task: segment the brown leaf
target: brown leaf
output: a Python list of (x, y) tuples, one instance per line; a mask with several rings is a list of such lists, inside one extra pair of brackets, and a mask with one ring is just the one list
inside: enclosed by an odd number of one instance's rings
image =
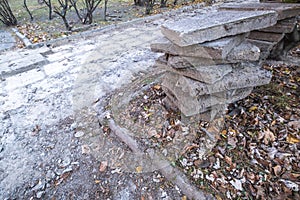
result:
[(287, 142), (291, 144), (299, 143), (300, 141), (299, 139), (294, 136), (290, 134), (289, 133), (286, 139)]
[(251, 106), (253, 107), (249, 108), (249, 112), (252, 112), (257, 110), (259, 108), (256, 106)]
[(105, 172), (107, 168), (108, 164), (108, 162), (106, 161), (102, 161), (104, 162), (101, 162), (99, 169), (100, 172)]
[(161, 88), (161, 86), (160, 85), (156, 85), (152, 87), (156, 90), (160, 90)]
[(184, 196), (180, 199), (185, 200), (187, 200), (187, 198), (188, 197)]
[(278, 166), (273, 167), (274, 174), (277, 176), (279, 176), (282, 170), (282, 167), (280, 165), (276, 165)]
[(232, 164), (232, 158), (231, 158), (227, 156), (225, 156), (225, 162), (229, 165), (231, 166)]
[(251, 172), (248, 172), (246, 175), (248, 180), (253, 184), (255, 182), (256, 178), (255, 174)]
[(268, 145), (270, 142), (274, 142), (275, 141), (275, 137), (273, 133), (274, 132), (271, 132), (268, 128), (265, 132), (264, 130), (264, 140), (263, 138), (264, 144)]
[(265, 196), (264, 190), (263, 187), (259, 186), (254, 186), (257, 190), (256, 195), (256, 199), (266, 199)]
[(54, 186), (57, 186), (63, 182), (65, 180), (71, 175), (71, 171), (67, 172), (66, 172), (62, 174), (61, 174), (58, 180), (55, 180), (54, 184), (56, 185)]
[(232, 146), (233, 149), (236, 148), (236, 145), (238, 141), (236, 137), (228, 137), (228, 139), (227, 143)]
[(137, 168), (136, 166), (136, 171), (137, 173), (141, 173), (143, 169), (143, 167), (142, 166), (138, 166)]
[(295, 129), (300, 129), (300, 120), (296, 121), (292, 121), (288, 123), (288, 127), (289, 126)]
[(299, 173), (295, 173), (285, 172), (281, 177), (281, 178), (290, 180), (291, 181), (298, 181), (300, 177), (300, 174)]

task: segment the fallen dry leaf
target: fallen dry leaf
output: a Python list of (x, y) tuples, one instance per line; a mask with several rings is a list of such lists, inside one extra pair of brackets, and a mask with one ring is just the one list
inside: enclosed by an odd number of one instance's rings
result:
[(161, 86), (160, 85), (156, 85), (152, 87), (155, 89), (158, 90), (162, 89), (161, 88)]
[(137, 168), (136, 166), (136, 171), (137, 173), (141, 173), (143, 168), (141, 167), (143, 166), (138, 166)]
[(102, 161), (104, 162), (101, 162), (99, 169), (100, 172), (105, 172), (107, 168), (108, 164), (108, 162), (106, 161)]
[(293, 134), (288, 134), (287, 138), (286, 139), (287, 142), (291, 144), (295, 144), (300, 142), (300, 140), (292, 135)]
[(187, 198), (188, 197), (184, 196), (180, 199), (183, 200), (187, 200)]
[(235, 189), (242, 191), (243, 190), (242, 183), (243, 181), (238, 179), (234, 179), (230, 181), (231, 185), (234, 186)]
[(282, 167), (280, 165), (276, 165), (278, 166), (273, 167), (274, 174), (277, 176), (279, 176), (282, 170)]
[(295, 129), (300, 129), (300, 120), (298, 121), (292, 121), (288, 123), (288, 127), (289, 126)]
[(268, 145), (270, 142), (274, 142), (275, 141), (275, 137), (273, 133), (274, 132), (271, 132), (268, 128), (265, 132), (264, 130), (264, 139), (263, 140), (264, 144)]
[(228, 137), (228, 141), (227, 142), (230, 146), (231, 144), (231, 146), (233, 149), (236, 148), (236, 145), (238, 141), (236, 137)]
[(225, 161), (230, 167), (232, 164), (232, 158), (231, 158), (227, 156), (225, 156)]
[(249, 112), (252, 112), (257, 110), (259, 108), (257, 106), (253, 106), (249, 108)]

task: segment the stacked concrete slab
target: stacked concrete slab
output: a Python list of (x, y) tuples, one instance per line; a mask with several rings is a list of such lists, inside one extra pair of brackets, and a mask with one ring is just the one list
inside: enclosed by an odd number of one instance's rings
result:
[(167, 102), (170, 102), (180, 109), (185, 116), (194, 116), (215, 109), (225, 109), (226, 105), (233, 102), (246, 97), (251, 93), (253, 87), (269, 83), (271, 77), (271, 73), (261, 68), (262, 50), (251, 41), (249, 36), (256, 30), (264, 30), (277, 24), (279, 13), (273, 10), (251, 11), (244, 10), (238, 11), (230, 8), (226, 9), (167, 23), (161, 27), (164, 38), (151, 45), (152, 51), (165, 53), (156, 62), (157, 65), (166, 69), (166, 73), (162, 84), (163, 88), (167, 95)]
[(247, 41), (255, 45), (261, 49), (261, 55), (260, 59), (272, 59), (279, 60), (284, 59), (290, 49), (296, 46), (300, 43), (300, 17), (299, 19), (300, 11), (300, 3), (295, 4), (277, 3), (247, 3), (245, 4), (228, 4), (221, 7), (222, 10), (248, 11), (263, 10), (272, 10), (276, 11), (278, 15), (277, 19), (277, 23), (273, 26), (262, 29), (251, 31), (248, 37), (247, 36)]

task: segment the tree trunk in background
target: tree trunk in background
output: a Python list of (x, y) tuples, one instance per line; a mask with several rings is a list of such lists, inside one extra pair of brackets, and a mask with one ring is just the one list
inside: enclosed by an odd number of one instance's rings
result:
[(67, 30), (70, 31), (71, 31), (72, 27), (70, 26), (68, 21), (66, 17), (67, 13), (70, 8), (69, 7), (69, 0), (58, 0), (58, 2), (60, 6), (55, 6), (53, 12), (54, 12), (61, 17)]
[(52, 4), (51, 0), (40, 0), (38, 1), (43, 1), (43, 3), (45, 3), (47, 5), (49, 13), (49, 20), (52, 20), (53, 19), (52, 14)]
[(7, 0), (0, 0), (0, 21), (6, 25), (9, 26), (17, 25), (17, 20), (14, 15), (12, 11), (11, 10), (11, 9)]
[(107, 6), (108, 0), (105, 0), (104, 5), (104, 21), (106, 21), (107, 10)]
[(23, 2), (25, 10), (26, 10), (30, 17), (30, 20), (33, 21), (33, 16), (27, 5), (27, 0), (24, 0)]
[(134, 0), (134, 4), (137, 6), (145, 6), (146, 3), (144, 2), (148, 0)]

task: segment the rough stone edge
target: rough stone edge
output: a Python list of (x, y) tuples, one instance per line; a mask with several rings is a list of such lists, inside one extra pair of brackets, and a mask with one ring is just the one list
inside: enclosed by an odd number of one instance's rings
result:
[[(195, 187), (183, 173), (174, 167), (165, 159), (160, 155), (157, 153), (152, 149), (149, 149), (145, 152), (147, 152), (149, 156), (154, 162), (157, 168), (168, 180), (172, 182), (179, 187), (184, 194), (190, 199), (200, 200), (209, 199), (214, 199), (213, 195), (207, 194)], [(123, 142), (135, 153), (143, 153), (143, 152), (138, 146), (137, 142), (128, 134), (126, 134), (124, 130), (115, 123), (113, 119), (109, 119), (109, 126), (112, 132)], [(126, 131), (128, 131), (127, 128)]]

